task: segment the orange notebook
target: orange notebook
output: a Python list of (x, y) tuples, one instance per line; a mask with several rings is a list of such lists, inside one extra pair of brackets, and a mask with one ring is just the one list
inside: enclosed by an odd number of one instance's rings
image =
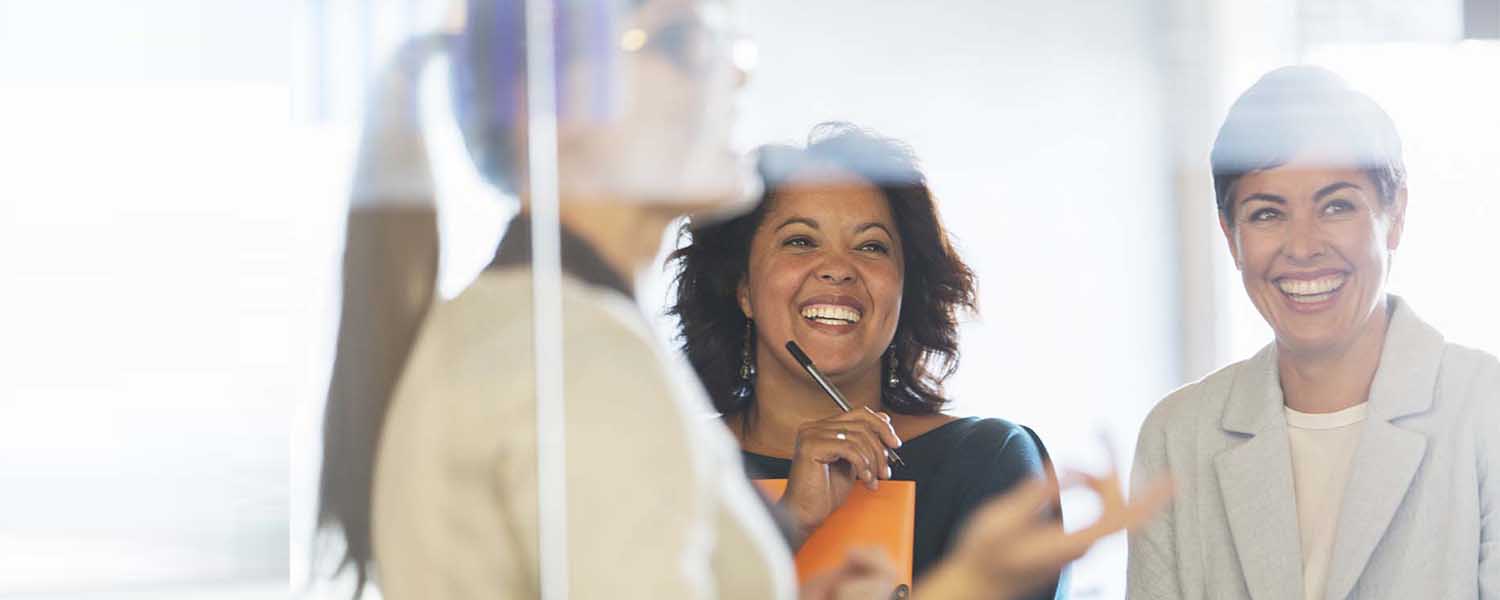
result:
[[(859, 483), (854, 486), (844, 504), (834, 511), (804, 543), (794, 558), (799, 580), (804, 581), (843, 563), (850, 549), (858, 547), (876, 547), (884, 549), (897, 571), (898, 583), (910, 587), (912, 578), (915, 496), (915, 481), (880, 481), (878, 490), (872, 492)], [(757, 487), (773, 501), (778, 500), (785, 491), (787, 479), (754, 480)]]

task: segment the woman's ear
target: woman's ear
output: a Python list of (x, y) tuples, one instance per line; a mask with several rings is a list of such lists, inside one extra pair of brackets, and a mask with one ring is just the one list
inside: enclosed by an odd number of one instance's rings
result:
[(738, 303), (744, 316), (748, 319), (753, 319), (753, 312), (749, 297), (749, 290), (746, 282), (743, 278), (738, 285), (736, 294)]
[(1404, 229), (1404, 219), (1407, 202), (1407, 189), (1404, 185), (1399, 191), (1392, 205), (1387, 209), (1388, 227), (1386, 235), (1386, 244), (1388, 251), (1395, 251), (1399, 245)]
[(1235, 265), (1237, 270), (1242, 270), (1243, 266), (1239, 254), (1238, 244), (1236, 243), (1234, 227), (1220, 211), (1219, 220), (1219, 225), (1224, 236)]

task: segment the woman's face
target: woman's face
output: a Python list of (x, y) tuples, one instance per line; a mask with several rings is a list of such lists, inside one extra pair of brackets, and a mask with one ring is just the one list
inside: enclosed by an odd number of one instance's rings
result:
[(894, 337), (901, 308), (904, 272), (903, 247), (887, 201), (876, 187), (851, 175), (820, 169), (817, 177), (807, 177), (779, 189), (750, 243), (749, 272), (739, 288), (738, 301), (746, 316), (755, 320), (760, 368), (764, 372), (768, 356), (787, 371), (802, 372), (783, 346), (794, 339), (825, 374), (835, 381), (852, 381), (871, 374), (879, 376), (882, 354)]
[(1294, 352), (1316, 352), (1342, 349), (1381, 318), (1371, 318), (1385, 303), (1384, 289), (1392, 255), (1400, 240), (1405, 204), (1404, 189), (1390, 207), (1381, 207), (1373, 181), (1360, 169), (1330, 167), (1294, 159), (1285, 165), (1244, 175), (1231, 190), (1232, 223), (1221, 222), (1249, 297), (1276, 334), (1278, 342)]

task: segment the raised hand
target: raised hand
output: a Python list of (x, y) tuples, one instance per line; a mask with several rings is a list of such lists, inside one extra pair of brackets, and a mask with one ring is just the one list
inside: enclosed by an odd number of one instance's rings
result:
[(1041, 512), (1057, 493), (1056, 486), (1044, 480), (1029, 481), (1004, 495), (988, 502), (974, 513), (958, 541), (955, 551), (935, 570), (918, 583), (914, 590), (924, 598), (946, 599), (1015, 598), (1051, 581), (1064, 566), (1083, 555), (1094, 542), (1107, 535), (1142, 524), (1164, 505), (1171, 494), (1171, 483), (1165, 480), (1157, 480), (1145, 487), (1134, 499), (1126, 500), (1116, 473), (1112, 472), (1102, 477), (1072, 472), (1065, 477), (1068, 485), (1085, 484), (1100, 497), (1101, 510), (1099, 518), (1087, 527), (1068, 534), (1053, 523), (1039, 517)]

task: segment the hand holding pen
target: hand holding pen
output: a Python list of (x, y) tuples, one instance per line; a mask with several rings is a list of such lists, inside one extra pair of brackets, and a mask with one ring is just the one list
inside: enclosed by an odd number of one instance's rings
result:
[[(846, 399), (816, 367), (811, 360), (794, 341), (788, 341), (785, 346), (795, 359), (821, 388), (844, 413), (848, 413), (852, 410)], [(905, 467), (905, 463), (893, 449), (885, 449), (884, 453), (890, 462)], [(889, 418), (882, 413), (875, 413), (881, 416), (889, 424)], [(874, 411), (865, 406), (865, 409), (873, 413)]]
[[(878, 481), (892, 477), (893, 449), (901, 446), (902, 442), (896, 434), (888, 416), (865, 407), (860, 407), (831, 417), (807, 422), (799, 426), (786, 493), (779, 502), (792, 518), (797, 529), (795, 542), (799, 544), (845, 501), (854, 482), (861, 481), (871, 490), (878, 489)], [(833, 396), (846, 411), (848, 406), (841, 396)]]

